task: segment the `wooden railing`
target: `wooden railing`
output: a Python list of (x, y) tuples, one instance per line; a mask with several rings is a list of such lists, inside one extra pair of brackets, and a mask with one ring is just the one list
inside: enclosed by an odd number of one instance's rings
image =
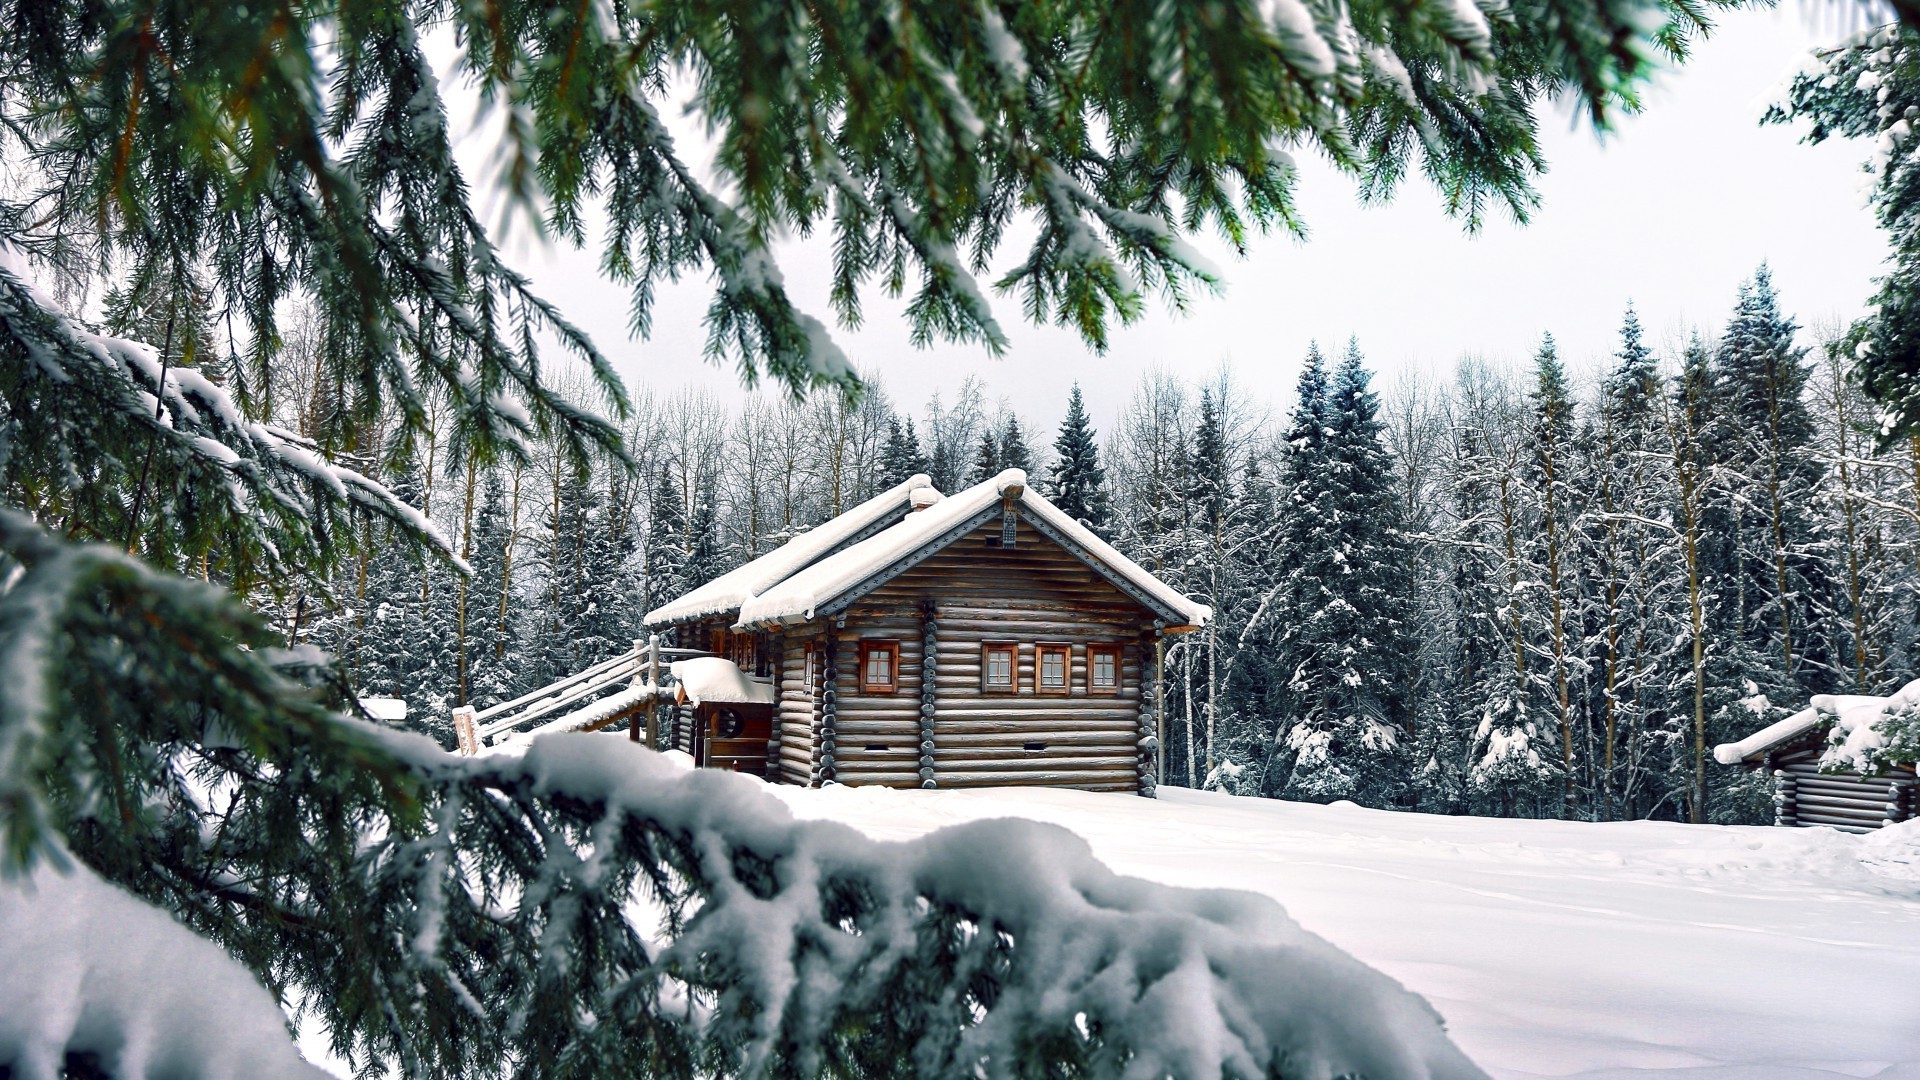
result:
[[(579, 717), (578, 730), (607, 726), (641, 708), (648, 709), (647, 740), (651, 745), (657, 725), (653, 714), (659, 704), (671, 697), (662, 680), (663, 658), (712, 655), (701, 650), (662, 647), (657, 634), (644, 641), (635, 640), (633, 648), (558, 681), (515, 698), (477, 711), (467, 704), (454, 708), (452, 715), (461, 754), (473, 755), (495, 738), (541, 719), (567, 728), (566, 718)], [(598, 707), (618, 696), (625, 698), (613, 712)]]

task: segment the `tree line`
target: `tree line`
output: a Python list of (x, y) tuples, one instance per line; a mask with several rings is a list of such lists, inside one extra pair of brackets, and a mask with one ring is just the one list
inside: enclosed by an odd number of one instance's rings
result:
[[(863, 396), (751, 394), (732, 405), (705, 391), (628, 389), (635, 406), (621, 433), (630, 461), (580, 466), (557, 444), (521, 463), (484, 468), (435, 437), (452, 418), (429, 411), (427, 441), (389, 477), (394, 490), (434, 519), (473, 571), (465, 578), (369, 519), (358, 556), (317, 595), (259, 594), (288, 636), (331, 650), (360, 689), (408, 699), (417, 723), (446, 741), (450, 707), (503, 701), (629, 647), (644, 612), (920, 471), (948, 492), (1012, 466), (1030, 469), (1047, 495), (1164, 579), (1217, 608), (1214, 625), (1167, 650), (1164, 761), (1168, 784), (1451, 813), (1750, 821), (1768, 814), (1765, 783), (1710, 764), (1710, 749), (1800, 707), (1811, 692), (1884, 692), (1911, 672), (1920, 569), (1920, 441), (1879, 445), (1875, 411), (1848, 378), (1853, 359), (1839, 346), (1803, 345), (1764, 268), (1742, 287), (1728, 324), (1658, 351), (1629, 307), (1613, 354), (1587, 379), (1570, 375), (1550, 334), (1524, 365), (1465, 359), (1447, 380), (1407, 378), (1380, 394), (1357, 343), (1306, 356), (1292, 404), (1276, 414), (1237, 386), (1229, 369), (1197, 385), (1149, 372), (1103, 437), (1075, 388), (1053, 437), (975, 379), (912, 410), (872, 377)], [(287, 422), (298, 429), (314, 388), (287, 387)]]

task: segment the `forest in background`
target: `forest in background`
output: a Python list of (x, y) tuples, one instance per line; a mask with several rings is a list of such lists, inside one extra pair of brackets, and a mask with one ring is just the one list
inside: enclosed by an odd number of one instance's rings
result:
[[(1762, 267), (1724, 325), (1657, 348), (1628, 308), (1615, 354), (1586, 378), (1570, 377), (1549, 335), (1528, 362), (1464, 359), (1449, 380), (1408, 378), (1376, 390), (1357, 341), (1307, 357), (1294, 400), (1277, 409), (1242, 392), (1228, 368), (1198, 385), (1150, 372), (1117, 420), (1098, 432), (1075, 393), (1057, 427), (1038, 422), (1044, 403), (997, 401), (979, 380), (916, 406), (892, 400), (877, 377), (862, 396), (666, 392), (630, 385), (634, 407), (622, 433), (631, 462), (576, 469), (558, 444), (518, 468), (483, 468), (457, 454), (452, 410), (431, 413), (424, 449), (387, 481), (438, 525), (474, 571), (468, 579), (368, 521), (362, 550), (320, 595), (261, 582), (247, 593), (289, 638), (334, 652), (362, 692), (406, 698), (415, 725), (450, 743), (450, 707), (503, 701), (630, 647), (645, 611), (922, 470), (947, 492), (1009, 467), (1029, 468), (1043, 491), (1155, 573), (1218, 610), (1214, 626), (1171, 643), (1167, 657), (1165, 771), (1172, 785), (1449, 813), (1760, 822), (1771, 813), (1765, 779), (1712, 764), (1710, 748), (1797, 709), (1815, 692), (1884, 692), (1912, 675), (1920, 601), (1920, 440), (1877, 446), (1877, 413), (1848, 379), (1850, 354), (1838, 334), (1805, 334), (1783, 310)], [(298, 320), (268, 396), (279, 422), (302, 434), (326, 413), (328, 390), (300, 362)]]

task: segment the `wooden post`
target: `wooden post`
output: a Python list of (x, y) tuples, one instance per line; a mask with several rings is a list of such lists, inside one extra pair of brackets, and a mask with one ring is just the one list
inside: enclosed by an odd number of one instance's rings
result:
[(922, 647), (919, 761), (920, 787), (931, 790), (937, 787), (934, 753), (935, 747), (935, 717), (937, 709), (937, 622), (935, 604), (930, 598), (922, 603), (923, 633)]
[(822, 785), (833, 782), (835, 777), (837, 707), (837, 651), (839, 620), (827, 626), (824, 649), (821, 698), (821, 729), (819, 747), (819, 780)]
[(1796, 800), (1797, 784), (1795, 777), (1785, 769), (1777, 767), (1777, 755), (1768, 753), (1766, 763), (1775, 781), (1774, 799), (1775, 813), (1774, 824), (1778, 826), (1797, 826)]
[(770, 664), (774, 689), (774, 704), (772, 712), (767, 749), (766, 779), (770, 783), (780, 783), (780, 752), (782, 739), (783, 709), (782, 677), (783, 641), (781, 635), (772, 635), (769, 640)]
[(1904, 821), (1913, 816), (1914, 781), (1896, 777), (1889, 783), (1888, 807), (1886, 813), (1886, 824), (1891, 825)]
[(1156, 629), (1156, 634), (1140, 639), (1141, 661), (1144, 679), (1141, 691), (1139, 720), (1136, 731), (1137, 763), (1137, 794), (1149, 798), (1156, 797), (1160, 779), (1161, 743), (1159, 734), (1160, 714), (1157, 695), (1160, 640)]
[[(1151, 681), (1153, 729), (1157, 745), (1155, 759), (1155, 773), (1156, 787), (1165, 782), (1166, 746), (1162, 676), (1164, 664), (1164, 638), (1162, 632), (1164, 625), (1156, 619), (1152, 645)], [(1143, 702), (1148, 688), (1143, 687)]]
[(659, 707), (661, 698), (659, 678), (660, 636), (657, 632), (649, 635), (647, 647), (648, 655), (646, 673), (647, 682), (654, 687), (654, 694), (648, 705), (646, 712), (647, 727), (645, 737), (646, 744), (650, 749), (659, 750)]
[[(629, 740), (637, 743), (641, 741), (643, 730), (642, 710), (635, 710), (630, 718), (629, 729)], [(634, 679), (638, 681), (643, 677), (644, 673), (643, 661), (644, 657), (642, 640), (634, 639), (635, 667)], [(647, 707), (650, 711), (651, 704)]]
[(457, 739), (459, 753), (464, 756), (476, 755), (480, 747), (474, 718), (475, 710), (469, 705), (460, 705), (453, 710), (452, 717)]

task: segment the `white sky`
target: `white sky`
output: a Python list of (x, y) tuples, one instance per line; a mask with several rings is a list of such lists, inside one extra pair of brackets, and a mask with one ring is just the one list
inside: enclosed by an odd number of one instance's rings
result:
[[(1463, 354), (1519, 360), (1550, 330), (1577, 371), (1601, 362), (1613, 348), (1622, 307), (1631, 298), (1657, 344), (1723, 323), (1741, 280), (1767, 259), (1786, 307), (1804, 324), (1859, 314), (1887, 249), (1865, 204), (1860, 145), (1805, 146), (1794, 129), (1758, 126), (1757, 118), (1810, 49), (1839, 35), (1795, 4), (1784, 11), (1731, 11), (1689, 65), (1659, 77), (1644, 115), (1627, 119), (1603, 142), (1564, 110), (1542, 123), (1550, 171), (1538, 184), (1544, 204), (1525, 228), (1497, 217), (1476, 237), (1467, 237), (1421, 180), (1408, 184), (1388, 207), (1360, 207), (1353, 183), (1317, 160), (1303, 159), (1296, 200), (1312, 232), (1304, 244), (1279, 235), (1256, 239), (1245, 261), (1209, 237), (1198, 242), (1227, 279), (1223, 294), (1199, 299), (1183, 317), (1154, 300), (1141, 322), (1114, 332), (1109, 353), (1095, 356), (1072, 332), (1025, 323), (1013, 297), (993, 298), (1013, 345), (1001, 361), (977, 347), (912, 348), (899, 304), (873, 292), (861, 331), (835, 331), (849, 355), (914, 412), (935, 389), (951, 390), (972, 373), (1024, 415), (1049, 427), (1063, 410), (1069, 385), (1081, 382), (1098, 427), (1107, 428), (1144, 372), (1156, 364), (1198, 379), (1231, 362), (1238, 382), (1276, 405), (1285, 404), (1309, 340), (1335, 347), (1355, 334), (1384, 387), (1401, 371), (1445, 374)], [(599, 276), (596, 252), (520, 244), (507, 248), (544, 294), (591, 334), (631, 381), (666, 390), (692, 383), (734, 393), (735, 375), (701, 360), (709, 285), (703, 278), (661, 289), (651, 341), (628, 338), (628, 293)], [(818, 242), (786, 244), (778, 254), (789, 286), (801, 306), (827, 321), (828, 248)]]

